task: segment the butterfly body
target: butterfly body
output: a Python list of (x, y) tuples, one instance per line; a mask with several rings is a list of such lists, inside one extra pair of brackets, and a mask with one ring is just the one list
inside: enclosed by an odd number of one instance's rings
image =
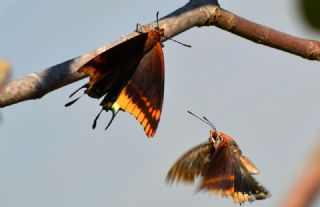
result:
[(219, 194), (223, 196), (228, 196), (232, 197), (235, 203), (243, 204), (246, 201), (251, 201), (264, 199), (270, 196), (267, 190), (254, 179), (252, 175), (260, 172), (255, 165), (246, 157), (242, 153), (237, 144), (230, 136), (222, 132), (217, 132), (211, 129), (210, 134), (209, 141), (201, 144), (193, 148), (186, 153), (172, 166), (167, 175), (166, 181), (170, 183), (179, 182), (193, 183), (196, 177), (200, 177), (201, 181), (200, 180), (199, 190), (211, 192)]

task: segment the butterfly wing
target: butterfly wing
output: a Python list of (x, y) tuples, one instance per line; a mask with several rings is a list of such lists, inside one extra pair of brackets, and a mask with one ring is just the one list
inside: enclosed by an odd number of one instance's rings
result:
[(235, 143), (228, 146), (223, 146), (218, 148), (215, 153), (211, 158), (206, 173), (203, 177), (202, 182), (200, 186), (200, 190), (204, 190), (221, 194), (223, 196), (230, 196), (234, 199), (235, 203), (239, 203), (241, 204), (247, 201), (253, 201), (257, 199), (264, 199), (270, 196), (267, 190), (262, 186), (253, 178), (251, 174), (243, 164), (240, 159), (241, 155), (241, 152)]
[(243, 166), (245, 166), (245, 167), (251, 175), (252, 174), (259, 174), (259, 170), (250, 159), (242, 155), (241, 157), (240, 155), (240, 161), (241, 161)]
[(164, 92), (164, 59), (162, 49), (159, 41), (151, 50), (146, 53), (140, 62), (134, 74), (117, 99), (115, 103), (123, 110), (133, 115), (140, 123), (144, 128), (145, 132), (148, 137), (152, 137), (155, 133), (159, 122), (162, 109), (163, 100)]
[(132, 76), (136, 69), (140, 61), (144, 54), (144, 46), (146, 41), (148, 37), (148, 33), (142, 33), (114, 47), (109, 49), (95, 57), (78, 69), (78, 72), (84, 72), (90, 77), (90, 81), (87, 85), (86, 93), (90, 96), (94, 98), (99, 98), (107, 93), (108, 99), (116, 98)]
[(214, 152), (214, 148), (212, 144), (208, 142), (201, 144), (193, 148), (187, 152), (179, 159), (174, 164), (169, 171), (166, 177), (166, 181), (169, 183), (178, 182), (182, 181), (188, 183), (193, 183), (195, 179), (197, 176), (201, 176), (206, 174), (206, 170), (210, 161), (210, 157)]

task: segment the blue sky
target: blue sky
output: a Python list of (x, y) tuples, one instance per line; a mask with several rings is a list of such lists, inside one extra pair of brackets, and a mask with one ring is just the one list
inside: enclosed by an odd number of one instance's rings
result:
[[(274, 206), (279, 204), (301, 172), (313, 146), (318, 142), (320, 117), (319, 102), (319, 63), (310, 61), (248, 41), (214, 27), (193, 28), (176, 37), (176, 39), (192, 45), (191, 49), (167, 41), (164, 48), (166, 75), (163, 112), (156, 136), (152, 139), (147, 139), (141, 127), (133, 117), (125, 113), (119, 113), (109, 130), (103, 130), (110, 116), (103, 113), (95, 131), (91, 129), (92, 121), (100, 109), (99, 101), (84, 97), (69, 109), (64, 107), (69, 95), (87, 80), (83, 80), (55, 91), (38, 100), (24, 102), (0, 110), (2, 117), (0, 137), (0, 206), (11, 207), (55, 207), (150, 206), (234, 206), (232, 200), (204, 193), (194, 193), (197, 185), (191, 186), (181, 184), (170, 187), (164, 181), (167, 171), (180, 155), (190, 148), (206, 140), (209, 135), (209, 128), (185, 112), (190, 110), (207, 116), (219, 130), (231, 135), (238, 143), (244, 153), (260, 168), (261, 172), (256, 178), (269, 189), (273, 196), (269, 200), (253, 202), (251, 206)], [(145, 0), (127, 1), (94, 0), (81, 2), (73, 0), (38, 1), (0, 0), (0, 57), (11, 59), (13, 66), (13, 79), (41, 70), (90, 51), (133, 31), (137, 22), (142, 24), (154, 21), (157, 10), (164, 16), (187, 2), (181, 0), (149, 1)], [(280, 1), (227, 0), (219, 2), (222, 7), (248, 19), (291, 34), (311, 39), (317, 39), (319, 35), (311, 32), (300, 18), (295, 1), (288, 0)]]

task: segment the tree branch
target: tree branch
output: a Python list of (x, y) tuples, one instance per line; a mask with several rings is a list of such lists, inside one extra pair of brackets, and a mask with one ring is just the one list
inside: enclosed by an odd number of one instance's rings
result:
[[(77, 70), (84, 64), (97, 55), (137, 35), (137, 32), (133, 32), (123, 37), (122, 37), (116, 41), (95, 50), (91, 52), (51, 67), (43, 71), (30, 74), (18, 80), (14, 80), (7, 84), (3, 91), (0, 94), (0, 107), (10, 106), (9, 105), (28, 100), (40, 98), (50, 92), (73, 82), (77, 81), (86, 77), (84, 73), (78, 73)], [(214, 16), (215, 9), (217, 8), (217, 2), (213, 0), (192, 0), (184, 6), (163, 18), (159, 22), (159, 26), (164, 29), (166, 38), (170, 38), (179, 34), (195, 26), (204, 25), (209, 16)], [(156, 26), (156, 22), (154, 22), (149, 25), (144, 26), (148, 29), (149, 27)]]
[[(218, 27), (255, 42), (273, 47), (309, 59), (316, 60), (320, 60), (320, 43), (315, 41), (307, 40), (300, 38), (294, 37), (246, 20), (220, 8), (216, 0), (190, 0), (187, 4), (170, 14), (162, 18), (159, 22), (159, 26), (164, 29), (166, 38), (163, 41), (179, 34), (193, 27), (197, 27), (214, 25)], [(9, 82), (1, 93), (0, 91), (0, 107), (8, 106), (22, 101), (40, 98), (50, 92), (66, 85), (84, 78), (85, 74), (75, 72), (83, 65), (97, 55), (117, 45), (126, 40), (139, 34), (134, 32), (125, 36), (110, 44), (106, 45), (91, 52), (51, 67), (43, 71), (34, 73), (20, 79)], [(145, 26), (147, 28), (154, 27), (156, 23), (154, 22)]]
[(257, 43), (272, 47), (273, 48), (288, 52), (310, 60), (320, 60), (320, 42), (296, 37), (288, 34), (283, 33), (273, 29), (251, 22), (227, 11), (222, 9), (216, 10), (215, 18), (208, 22), (208, 25), (214, 25), (220, 28), (247, 39)]

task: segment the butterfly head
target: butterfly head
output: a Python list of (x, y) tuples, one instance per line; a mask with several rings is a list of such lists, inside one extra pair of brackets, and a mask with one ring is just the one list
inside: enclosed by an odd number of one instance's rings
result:
[(208, 139), (208, 141), (214, 145), (215, 149), (217, 149), (224, 140), (225, 139), (221, 136), (222, 134), (222, 133), (217, 131), (215, 127), (212, 122), (211, 122), (204, 116), (201, 118), (190, 111), (187, 112), (189, 113), (197, 118), (208, 125), (212, 128), (210, 131), (210, 135)]
[(160, 28), (159, 23), (159, 12), (157, 12), (156, 17), (156, 26), (155, 26), (152, 24), (145, 26), (143, 26), (139, 24), (136, 25), (136, 32), (142, 33), (146, 33), (147, 32), (152, 35), (156, 35), (157, 36), (159, 40), (158, 40), (159, 42), (162, 36), (163, 38), (164, 34), (164, 28)]
[(158, 26), (154, 28), (155, 31), (159, 37), (163, 37), (164, 35), (164, 29), (163, 28), (159, 28)]
[(214, 145), (214, 146), (216, 150), (224, 140), (223, 137), (219, 136), (219, 134), (216, 130), (215, 128), (211, 130), (210, 131), (210, 135), (208, 139), (208, 141)]
[(155, 29), (160, 36), (164, 36), (164, 29), (159, 27), (159, 10), (156, 14), (156, 22), (157, 24), (155, 28), (154, 26), (154, 31)]

